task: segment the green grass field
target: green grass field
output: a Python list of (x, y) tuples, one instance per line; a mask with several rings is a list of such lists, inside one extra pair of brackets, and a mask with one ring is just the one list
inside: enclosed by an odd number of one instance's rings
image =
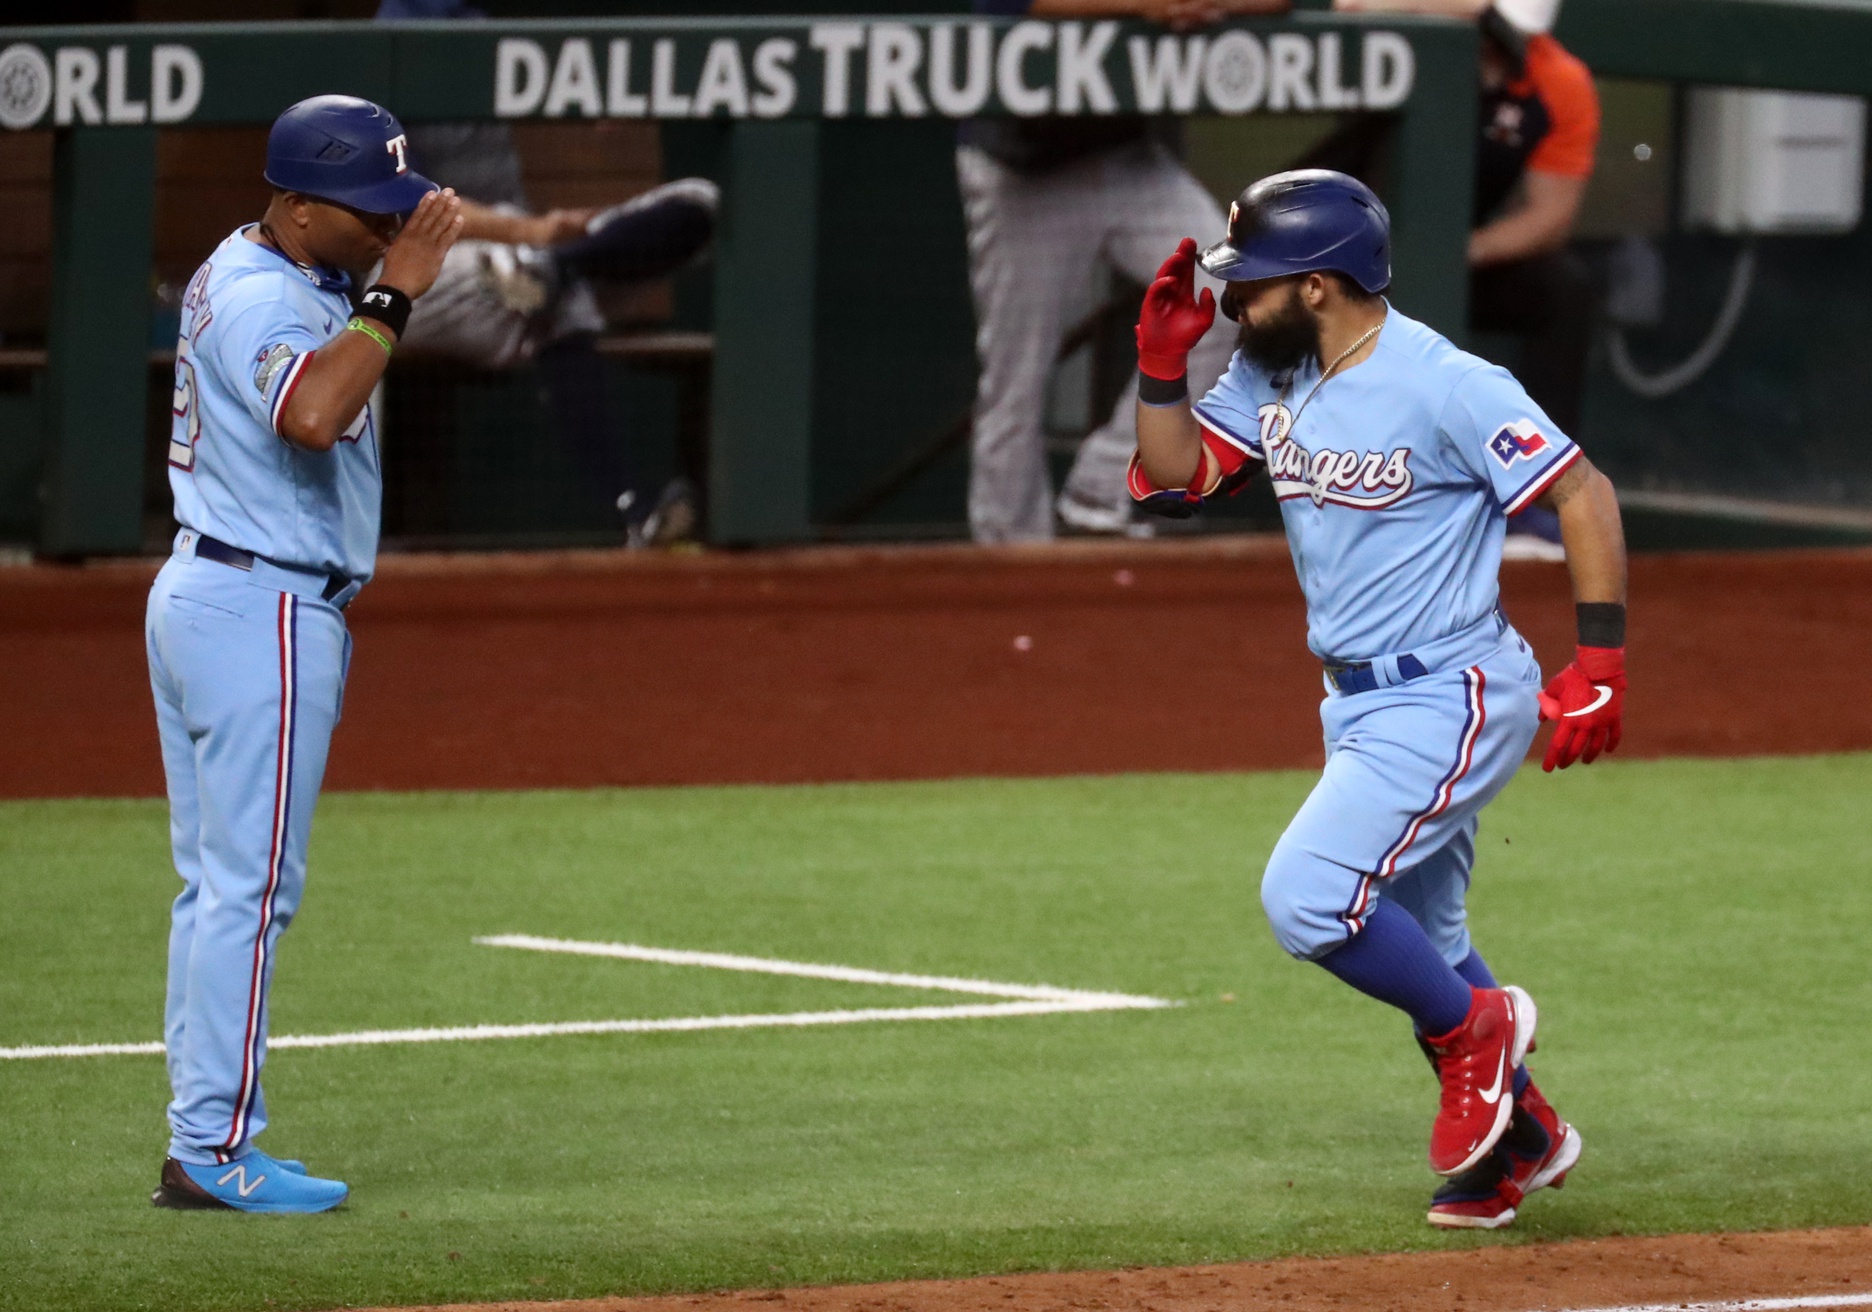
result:
[[(1866, 966), (1872, 890), (1863, 834), (1872, 756), (1604, 765), (1551, 777), (1526, 772), (1486, 817), (1472, 919), (1492, 963), (1542, 1003), (1540, 1079), (1587, 1143), (1571, 1185), (1532, 1201), (1512, 1237), (1445, 1237), (1423, 1225), (1433, 1082), (1401, 1018), (1277, 951), (1257, 905), (1260, 866), (1311, 777), (1297, 773), (784, 788), (327, 797), (317, 820), (307, 901), (279, 956), (273, 1033), (943, 1004), (980, 1000), (873, 986), (505, 950), (472, 944), (474, 935), (525, 933), (1155, 995), (1185, 1004), (1174, 1010), (276, 1052), (266, 1071), (273, 1124), (262, 1145), (350, 1181), (354, 1199), (340, 1213), (303, 1219), (155, 1212), (146, 1202), (165, 1143), (163, 1063), (153, 1055), (0, 1062), (0, 1308), (247, 1308), (567, 1296), (1474, 1244), (1608, 1232), (1804, 1226), (1872, 1220), (1872, 973)], [(174, 891), (162, 805), (140, 801), (0, 804), (0, 1046), (158, 1038), (167, 904)]]

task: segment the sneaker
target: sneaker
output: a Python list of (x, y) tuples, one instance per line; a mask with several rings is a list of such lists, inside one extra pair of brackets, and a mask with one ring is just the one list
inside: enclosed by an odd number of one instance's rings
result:
[(1510, 1090), (1514, 1071), (1522, 1062), (1534, 1037), (1538, 1014), (1530, 997), (1516, 985), (1498, 989), (1473, 989), (1471, 1008), (1462, 1025), (1442, 1036), (1425, 1036), (1425, 1044), (1434, 1053), (1442, 1094), (1429, 1149), (1431, 1168), (1444, 1176), (1458, 1176), (1482, 1162), (1507, 1129), (1515, 1104)]
[(695, 538), (700, 519), (694, 487), (686, 478), (679, 476), (669, 481), (644, 519), (628, 529), (628, 546), (633, 549), (668, 547), (691, 541)]
[(1061, 494), (1056, 501), (1056, 514), (1065, 527), (1082, 534), (1103, 535), (1125, 535), (1132, 524), (1132, 513), (1130, 504), (1119, 507), (1099, 505), (1080, 498), (1069, 491)]
[(182, 1210), (233, 1210), (264, 1213), (318, 1213), (337, 1207), (348, 1198), (348, 1186), (341, 1182), (307, 1175), (299, 1163), (285, 1164), (255, 1150), (234, 1161), (218, 1165), (186, 1163), (167, 1157), (162, 1168), (159, 1186), (150, 1199), (154, 1207)]
[(476, 250), (475, 273), (483, 286), (509, 313), (530, 318), (542, 310), (555, 293), (551, 264), (536, 258), (531, 249), (483, 242)]
[(1477, 1166), (1447, 1182), (1434, 1193), (1427, 1219), (1436, 1227), (1498, 1229), (1511, 1225), (1525, 1196), (1545, 1187), (1561, 1188), (1580, 1155), (1583, 1141), (1575, 1128), (1560, 1119), (1531, 1081), (1517, 1101), (1510, 1125), (1489, 1157)]

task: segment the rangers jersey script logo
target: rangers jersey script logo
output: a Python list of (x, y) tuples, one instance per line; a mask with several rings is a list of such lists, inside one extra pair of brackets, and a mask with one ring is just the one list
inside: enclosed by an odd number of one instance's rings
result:
[(1531, 459), (1549, 450), (1550, 443), (1537, 429), (1530, 419), (1523, 418), (1499, 430), (1488, 442), (1490, 452), (1504, 468), (1511, 468), (1517, 460)]
[(1410, 494), (1415, 480), (1409, 465), (1411, 449), (1405, 446), (1390, 452), (1336, 451), (1328, 448), (1313, 452), (1288, 438), (1294, 418), (1285, 405), (1276, 403), (1259, 407), (1261, 441), (1273, 489), (1278, 500), (1309, 497), (1317, 508), (1329, 503), (1362, 510), (1379, 510), (1395, 504)]

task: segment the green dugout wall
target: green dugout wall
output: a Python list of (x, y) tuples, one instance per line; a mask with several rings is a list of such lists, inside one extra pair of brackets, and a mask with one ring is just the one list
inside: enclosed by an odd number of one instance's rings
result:
[[(725, 208), (713, 275), (715, 350), (710, 445), (711, 536), (725, 544), (802, 540), (811, 535), (813, 442), (828, 426), (927, 425), (930, 376), (967, 377), (967, 342), (952, 342), (952, 360), (890, 350), (894, 316), (921, 312), (895, 295), (890, 213), (826, 212), (830, 183), (848, 200), (868, 189), (913, 204), (917, 194), (893, 167), (886, 133), (901, 131), (928, 156), (944, 121), (980, 114), (1276, 114), (1359, 108), (1398, 113), (1402, 123), (1396, 210), (1399, 303), (1451, 331), (1461, 329), (1462, 241), (1468, 213), (1475, 35), (1466, 25), (1414, 19), (1358, 20), (1305, 12), (1285, 21), (1242, 23), (1183, 37), (1138, 24), (913, 18), (499, 21), (466, 25), (325, 23), (11, 30), (0, 53), (0, 128), (56, 128), (54, 305), (43, 410), (48, 471), (39, 549), (64, 556), (139, 548), (154, 138), (160, 126), (261, 124), (304, 95), (341, 90), (383, 101), (407, 120), (647, 118), (720, 129)], [(826, 156), (827, 126), (859, 150)], [(853, 159), (869, 159), (873, 177), (853, 176)]]

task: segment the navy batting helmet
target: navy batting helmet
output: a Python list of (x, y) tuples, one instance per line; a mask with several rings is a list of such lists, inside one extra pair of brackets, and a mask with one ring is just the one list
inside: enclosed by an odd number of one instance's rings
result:
[(1391, 282), (1389, 213), (1368, 186), (1343, 173), (1309, 168), (1275, 174), (1250, 185), (1231, 207), (1227, 239), (1201, 253), (1201, 266), (1212, 276), (1228, 281), (1249, 281), (1319, 271), (1339, 271), (1371, 294), (1384, 290)]
[(321, 95), (297, 103), (278, 116), (269, 134), (265, 177), (274, 187), (339, 203), (369, 214), (408, 214), (435, 185), (409, 168), (407, 139), (396, 117), (376, 103), (346, 95)]

